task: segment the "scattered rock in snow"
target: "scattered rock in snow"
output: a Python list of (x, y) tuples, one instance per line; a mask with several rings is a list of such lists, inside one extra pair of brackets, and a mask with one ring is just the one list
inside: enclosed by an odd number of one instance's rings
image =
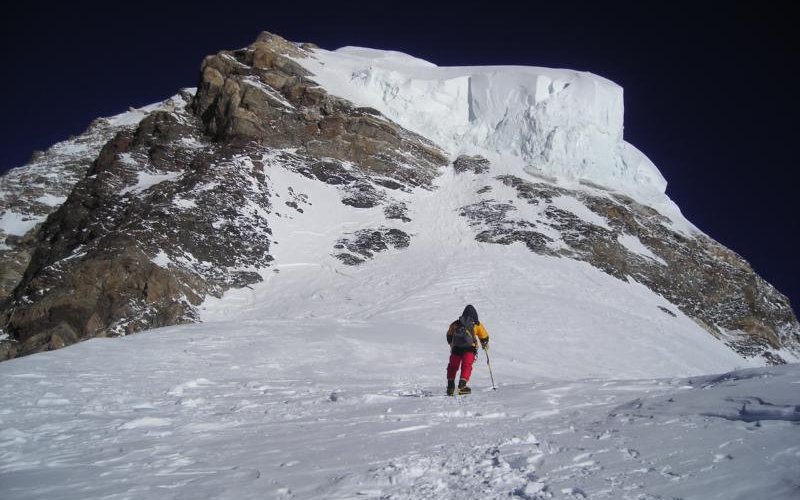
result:
[(479, 155), (472, 156), (464, 155), (460, 155), (453, 163), (453, 167), (457, 173), (471, 172), (477, 174), (485, 173), (489, 171), (491, 165), (490, 161)]
[(409, 246), (411, 237), (403, 231), (395, 228), (387, 228), (383, 227), (375, 230), (360, 230), (339, 240), (334, 247), (337, 250), (347, 250), (351, 253), (339, 253), (334, 255), (344, 263), (348, 265), (355, 265), (363, 263), (365, 259), (372, 258), (376, 252), (381, 252), (386, 250), (390, 247), (400, 249), (405, 248)]
[[(623, 281), (631, 279), (643, 284), (666, 298), (713, 335), (723, 340), (739, 353), (747, 357), (760, 356), (769, 364), (779, 364), (785, 362), (776, 351), (786, 348), (800, 353), (800, 328), (786, 298), (757, 275), (742, 258), (704, 235), (685, 236), (671, 229), (668, 219), (653, 209), (622, 195), (602, 195), (582, 190), (571, 190), (539, 182), (529, 182), (516, 176), (504, 175), (495, 179), (516, 190), (518, 201), (539, 208), (536, 221), (519, 217), (520, 210), (514, 202), (505, 203), (494, 200), (485, 200), (463, 207), (460, 212), (475, 230), (477, 241), (507, 245), (516, 242), (524, 243), (532, 252), (584, 261)], [(636, 239), (642, 248), (635, 251), (621, 239), (623, 235)], [(675, 315), (671, 310), (661, 308), (666, 314)]]

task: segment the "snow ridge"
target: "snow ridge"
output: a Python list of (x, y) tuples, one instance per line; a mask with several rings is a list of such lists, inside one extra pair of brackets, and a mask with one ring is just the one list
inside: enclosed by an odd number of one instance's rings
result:
[(405, 127), (427, 137), (452, 154), (479, 154), (519, 159), (532, 172), (571, 181), (588, 181), (610, 188), (622, 190), (639, 198), (664, 198), (666, 181), (652, 162), (640, 151), (623, 140), (623, 88), (613, 82), (587, 72), (522, 66), (441, 67), (401, 53), (351, 47), (345, 47), (335, 51), (315, 50), (312, 57), (295, 60), (314, 74), (313, 79), (331, 93), (350, 100), (361, 106), (373, 107)]

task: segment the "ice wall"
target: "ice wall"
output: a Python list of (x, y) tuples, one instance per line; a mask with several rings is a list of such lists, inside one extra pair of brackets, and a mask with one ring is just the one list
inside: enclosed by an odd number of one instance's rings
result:
[(316, 50), (313, 57), (297, 60), (313, 73), (316, 81), (330, 92), (362, 106), (374, 107), (400, 124), (434, 141), (453, 155), (464, 153), (485, 153), (520, 158), (530, 172), (569, 180), (584, 180), (630, 193), (650, 195), (664, 193), (667, 183), (652, 162), (638, 150), (623, 140), (623, 88), (613, 82), (590, 73), (567, 70), (517, 66), (443, 67), (397, 52), (351, 47), (346, 47), (335, 51)]

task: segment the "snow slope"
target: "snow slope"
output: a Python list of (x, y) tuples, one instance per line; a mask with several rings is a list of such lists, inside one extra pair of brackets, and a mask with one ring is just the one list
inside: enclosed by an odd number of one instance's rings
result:
[(246, 320), (172, 327), (118, 339), (98, 339), (0, 364), (0, 484), (4, 499), (96, 499), (404, 498), (413, 499), (485, 498), (622, 499), (659, 498), (710, 499), (797, 498), (800, 455), (798, 399), (800, 365), (746, 370), (718, 378), (554, 381), (541, 378), (509, 383), (510, 359), (498, 352), (491, 356), (500, 390), (489, 391), (484, 358), (478, 359), (473, 384), (477, 392), (469, 397), (424, 396), (441, 393), (446, 349), (439, 337), (416, 333), (414, 326), (397, 322), (362, 323), (308, 318), (304, 321)]
[[(366, 209), (343, 205), (336, 187), (303, 177), (277, 164), (272, 153), (264, 157), (272, 192), (279, 196), (274, 213), (266, 214), (276, 243), (270, 251), (275, 259), (273, 268), (262, 271), (264, 282), (251, 287), (228, 291), (222, 299), (207, 299), (201, 311), (202, 321), (225, 321), (234, 318), (262, 321), (267, 318), (302, 321), (309, 318), (352, 321), (368, 325), (378, 322), (410, 324), (408, 336), (396, 341), (417, 352), (442, 349), (443, 332), (469, 302), (474, 304), (492, 336), (496, 352), (507, 360), (505, 376), (527, 381), (531, 376), (564, 378), (684, 376), (759, 365), (758, 361), (743, 359), (660, 296), (634, 281), (622, 282), (585, 263), (534, 254), (521, 244), (505, 246), (477, 242), (466, 218), (458, 214), (461, 207), (476, 202), (476, 188), (491, 185), (490, 197), (516, 204), (521, 219), (536, 220), (540, 208), (517, 200), (513, 189), (494, 178), (503, 172), (501, 165), (482, 175), (457, 174), (450, 168), (436, 180), (435, 190), (416, 189), (410, 193), (392, 192), (392, 196), (408, 205), (410, 222), (387, 221), (381, 207)], [(334, 245), (343, 234), (382, 226), (398, 227), (412, 236), (409, 248), (389, 250), (358, 266), (345, 266), (334, 257)], [(571, 197), (552, 202), (577, 216), (601, 224), (600, 217)], [(281, 208), (281, 201), (302, 194), (311, 202), (299, 213)], [(425, 340), (424, 347), (408, 340), (421, 335)], [(563, 244), (555, 231), (553, 249)], [(671, 310), (675, 316), (665, 313), (659, 306)]]
[[(636, 283), (619, 281), (582, 262), (533, 254), (521, 245), (504, 246), (478, 243), (457, 208), (474, 201), (475, 187), (489, 184), (498, 200), (512, 193), (490, 173), (478, 175), (444, 172), (433, 189), (392, 193), (408, 203), (410, 223), (386, 219), (381, 207), (360, 210), (343, 204), (337, 187), (306, 178), (277, 163), (275, 151), (263, 158), (275, 204), (269, 220), (275, 240), (275, 267), (263, 271), (265, 282), (204, 303), (203, 324), (170, 327), (118, 339), (98, 339), (0, 364), (0, 481), (5, 499), (351, 498), (675, 498), (792, 498), (797, 494), (796, 465), (800, 456), (797, 434), (800, 365), (750, 369), (722, 377), (702, 375), (744, 367), (747, 363), (650, 290)], [(499, 391), (491, 391), (485, 355), (480, 354), (472, 381), (476, 393), (466, 398), (442, 397), (447, 350), (443, 330), (469, 301), (476, 305), (491, 335), (491, 363)], [(333, 256), (333, 245), (346, 233), (387, 224), (400, 226), (413, 237), (409, 248), (382, 252), (358, 267), (345, 266)], [(554, 199), (560, 208), (602, 224), (575, 199)], [(302, 213), (280, 202), (305, 199)], [(538, 209), (521, 203), (519, 211)]]

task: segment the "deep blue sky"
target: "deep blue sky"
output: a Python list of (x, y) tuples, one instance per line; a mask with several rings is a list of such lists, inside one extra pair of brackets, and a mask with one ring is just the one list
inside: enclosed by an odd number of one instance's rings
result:
[(90, 3), (75, 2), (60, 6), (28, 4), (5, 11), (2, 21), (2, 122), (0, 170), (24, 164), (33, 152), (82, 131), (92, 119), (164, 99), (181, 87), (194, 86), (203, 55), (249, 44), (261, 30), (273, 31), (293, 41), (310, 41), (330, 50), (347, 44), (398, 50), (444, 65), (521, 64), (588, 70), (616, 81), (625, 88), (625, 138), (652, 158), (669, 182), (668, 193), (697, 226), (750, 261), (756, 270), (800, 307), (800, 280), (797, 259), (800, 228), (795, 193), (798, 102), (796, 87), (797, 54), (790, 51), (794, 16), (765, 2), (754, 4), (721, 2), (697, 8), (698, 2), (587, 2), (565, 2), (566, 8), (528, 2), (524, 8), (511, 2), (375, 2), (193, 2), (179, 7), (168, 2)]

